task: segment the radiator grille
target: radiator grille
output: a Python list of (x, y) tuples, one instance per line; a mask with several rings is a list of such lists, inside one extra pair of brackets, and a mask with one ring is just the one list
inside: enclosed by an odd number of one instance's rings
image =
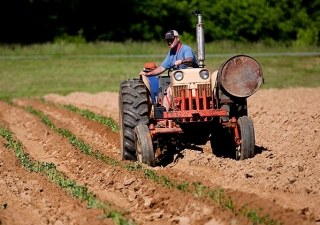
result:
[[(172, 96), (175, 97), (181, 97), (181, 90), (185, 89), (185, 97), (190, 97), (188, 96), (189, 94), (188, 89), (188, 85), (182, 85), (178, 86), (173, 86), (172, 89)], [(206, 94), (207, 96), (211, 96), (211, 85), (209, 84), (197, 84), (197, 89), (199, 89), (199, 96), (202, 96), (202, 91), (205, 90), (206, 90)]]

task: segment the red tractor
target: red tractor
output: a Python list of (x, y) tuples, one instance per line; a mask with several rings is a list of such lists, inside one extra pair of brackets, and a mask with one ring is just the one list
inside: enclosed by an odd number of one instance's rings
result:
[[(121, 83), (119, 94), (119, 117), (121, 145), (121, 160), (132, 160), (147, 164), (152, 167), (156, 166), (160, 157), (170, 153), (170, 151), (180, 150), (191, 146), (203, 145), (210, 141), (213, 154), (219, 157), (227, 157), (242, 160), (254, 157), (255, 153), (255, 139), (253, 121), (248, 117), (247, 104), (247, 98), (256, 92), (263, 82), (263, 75), (262, 68), (256, 60), (246, 55), (235, 55), (223, 63), (218, 70), (212, 73), (209, 69), (204, 67), (204, 32), (201, 12), (193, 12), (198, 18), (196, 29), (197, 33), (198, 57), (199, 68), (191, 68), (176, 70), (169, 69), (167, 74), (162, 74), (156, 77), (156, 82), (152, 81), (147, 77), (129, 79)], [(169, 84), (172, 94), (171, 109), (167, 112), (162, 101), (166, 94), (165, 89)]]

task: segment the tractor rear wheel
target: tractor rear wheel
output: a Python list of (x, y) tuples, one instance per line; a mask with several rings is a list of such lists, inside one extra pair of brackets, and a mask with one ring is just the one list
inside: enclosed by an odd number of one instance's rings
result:
[(136, 153), (135, 138), (134, 130), (137, 125), (141, 124), (145, 125), (149, 123), (148, 112), (148, 92), (146, 87), (142, 80), (134, 78), (135, 79), (129, 79), (125, 81), (120, 84), (119, 97), (119, 123), (121, 152), (120, 152), (122, 160), (131, 160), (136, 161), (137, 159)]
[(147, 125), (141, 125), (143, 124), (136, 126), (135, 131), (135, 137), (136, 151), (138, 162), (140, 162), (148, 165), (154, 167), (156, 163), (155, 162), (155, 156), (152, 139), (151, 136), (149, 129)]
[(239, 117), (237, 122), (241, 140), (241, 144), (237, 147), (236, 154), (236, 159), (238, 160), (242, 160), (254, 157), (255, 153), (255, 139), (253, 123), (251, 119), (249, 117), (245, 116), (240, 116), (242, 117)]

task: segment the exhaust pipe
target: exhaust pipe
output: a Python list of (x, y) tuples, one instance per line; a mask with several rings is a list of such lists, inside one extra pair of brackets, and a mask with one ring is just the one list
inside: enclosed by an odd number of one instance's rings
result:
[(193, 14), (198, 17), (198, 22), (196, 28), (197, 46), (197, 50), (198, 64), (200, 68), (204, 68), (205, 64), (204, 65), (205, 55), (205, 48), (204, 31), (204, 26), (202, 22), (202, 16), (201, 11), (192, 11), (192, 15)]

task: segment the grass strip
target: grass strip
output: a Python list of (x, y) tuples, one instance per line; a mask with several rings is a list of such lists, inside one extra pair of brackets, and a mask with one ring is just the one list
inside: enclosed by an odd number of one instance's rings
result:
[(86, 118), (90, 119), (94, 121), (102, 124), (109, 127), (112, 131), (117, 133), (119, 132), (119, 128), (117, 123), (110, 117), (105, 117), (101, 115), (95, 113), (89, 110), (79, 108), (69, 104), (67, 105), (63, 105), (55, 103), (49, 102), (42, 98), (41, 101), (42, 102), (45, 104), (49, 105), (53, 105), (59, 107), (65, 108), (71, 111), (79, 114)]
[(119, 129), (117, 124), (113, 119), (109, 117), (105, 117), (98, 114), (96, 114), (88, 110), (83, 110), (71, 105), (63, 105), (64, 108), (68, 109), (73, 112), (75, 112), (82, 115), (83, 116), (92, 120), (100, 123), (109, 127), (114, 132), (119, 132)]
[(30, 159), (28, 155), (24, 151), (21, 143), (14, 140), (12, 136), (13, 134), (0, 125), (0, 135), (8, 142), (4, 145), (8, 149), (12, 149), (14, 152), (17, 159), (21, 162), (22, 166), (28, 168), (32, 172), (41, 173), (47, 176), (54, 182), (64, 189), (65, 189), (72, 194), (69, 195), (88, 202), (88, 208), (98, 208), (103, 210), (104, 215), (99, 217), (100, 219), (107, 218), (113, 220), (116, 224), (121, 225), (125, 225), (134, 224), (127, 220), (124, 216), (126, 213), (115, 210), (110, 208), (112, 204), (105, 202), (99, 202), (94, 193), (88, 192), (88, 188), (85, 186), (80, 186), (76, 185), (76, 181), (68, 179), (63, 173), (57, 170), (55, 164), (51, 163), (35, 161)]
[(200, 182), (193, 182), (191, 187), (188, 182), (179, 183), (164, 176), (160, 176), (154, 171), (145, 167), (143, 164), (137, 163), (130, 163), (122, 165), (119, 161), (110, 157), (106, 156), (99, 151), (94, 151), (92, 146), (87, 145), (80, 139), (75, 136), (69, 131), (65, 129), (58, 128), (50, 121), (48, 117), (41, 112), (35, 110), (30, 106), (25, 108), (33, 114), (41, 118), (42, 122), (58, 133), (64, 136), (69, 138), (69, 142), (74, 146), (80, 149), (81, 152), (91, 156), (110, 165), (117, 166), (121, 166), (125, 169), (129, 171), (137, 171), (143, 173), (144, 178), (149, 179), (156, 183), (162, 185), (163, 187), (180, 190), (180, 191), (193, 194), (196, 197), (202, 197), (214, 201), (221, 206), (232, 211), (236, 217), (237, 216), (242, 215), (252, 220), (253, 224), (276, 225), (280, 225), (283, 223), (271, 219), (269, 214), (264, 216), (260, 216), (261, 210), (252, 209), (247, 205), (241, 206), (240, 208), (236, 208), (230, 196), (226, 196), (225, 191), (221, 187), (215, 190), (209, 189)]

